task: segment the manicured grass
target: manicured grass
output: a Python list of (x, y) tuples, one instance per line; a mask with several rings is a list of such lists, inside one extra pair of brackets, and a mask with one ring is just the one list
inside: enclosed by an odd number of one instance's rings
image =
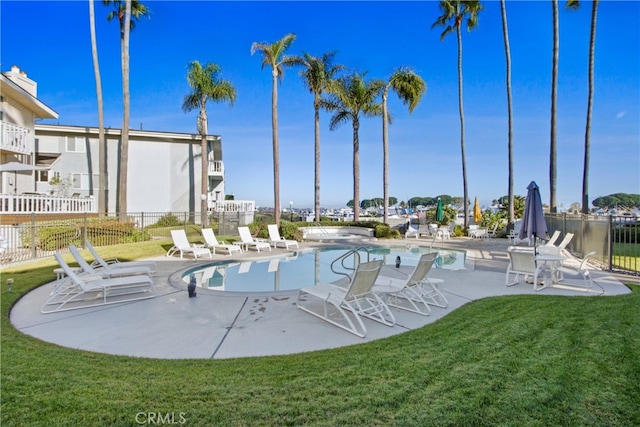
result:
[[(2, 285), (1, 380), (1, 426), (106, 425), (136, 425), (136, 413), (173, 414), (176, 424), (182, 412), (187, 425), (410, 425), (506, 425), (510, 426), (591, 425), (640, 426), (640, 289), (633, 285), (631, 294), (613, 297), (512, 296), (478, 300), (421, 329), (374, 342), (344, 348), (287, 356), (225, 360), (159, 360), (112, 356), (63, 348), (36, 340), (15, 330), (9, 322), (9, 308), (23, 292), (53, 279), (52, 262), (47, 260), (8, 271), (15, 281), (12, 294)], [(145, 242), (137, 251), (140, 256), (163, 254), (162, 243)]]
[(613, 247), (612, 265), (616, 266), (628, 271), (640, 271), (640, 244), (636, 243), (615, 243)]

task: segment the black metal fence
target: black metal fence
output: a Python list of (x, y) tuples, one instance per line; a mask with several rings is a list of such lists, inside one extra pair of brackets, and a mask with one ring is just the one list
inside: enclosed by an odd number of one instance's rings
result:
[(561, 232), (560, 241), (567, 232), (575, 234), (566, 249), (581, 257), (590, 252), (595, 251), (596, 253), (593, 259), (599, 262), (602, 268), (612, 271), (640, 275), (640, 218), (629, 215), (610, 216), (574, 215), (564, 214), (545, 214), (550, 234), (557, 229)]
[[(37, 215), (32, 214), (30, 220), (14, 224), (0, 225), (0, 265), (21, 262), (51, 256), (57, 251), (65, 251), (71, 243), (82, 247), (85, 240), (91, 241), (94, 245), (102, 246), (153, 240), (170, 240), (170, 231), (176, 229), (184, 229), (191, 240), (201, 239), (201, 217), (199, 212), (152, 213), (143, 212), (127, 214), (125, 219), (120, 219), (116, 214), (100, 215), (86, 213), (70, 218), (55, 220), (39, 220)], [(207, 227), (213, 228), (216, 234), (236, 236), (238, 226), (250, 224), (253, 220), (253, 213), (241, 212), (214, 212), (209, 215)]]

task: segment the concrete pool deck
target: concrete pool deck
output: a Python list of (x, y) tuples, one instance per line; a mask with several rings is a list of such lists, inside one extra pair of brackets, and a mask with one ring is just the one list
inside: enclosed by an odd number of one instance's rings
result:
[[(155, 298), (48, 314), (42, 314), (39, 309), (55, 286), (53, 282), (37, 288), (22, 297), (11, 310), (10, 317), (12, 324), (23, 333), (44, 341), (75, 349), (118, 355), (167, 359), (219, 359), (290, 354), (347, 346), (380, 339), (418, 328), (433, 322), (471, 301), (492, 296), (525, 294), (582, 296), (617, 295), (631, 292), (622, 282), (637, 282), (638, 278), (617, 275), (603, 271), (593, 270), (594, 286), (589, 292), (556, 285), (535, 293), (531, 285), (520, 284), (509, 287), (505, 286), (505, 274), (508, 263), (506, 239), (484, 240), (480, 239), (457, 238), (435, 245), (443, 248), (468, 250), (465, 270), (432, 269), (430, 275), (446, 281), (440, 287), (450, 303), (446, 309), (433, 307), (429, 317), (394, 309), (397, 325), (390, 327), (365, 319), (368, 332), (365, 338), (360, 338), (296, 308), (297, 291), (232, 295), (211, 291), (199, 291), (196, 298), (188, 298), (185, 284), (176, 285), (175, 273), (201, 263), (211, 263), (209, 258), (200, 260), (157, 257), (158, 271), (153, 275), (156, 291)], [(243, 260), (258, 259), (264, 254), (252, 253), (239, 256), (215, 255), (213, 261), (233, 259)], [(389, 242), (389, 244), (429, 246), (430, 241), (416, 239)], [(319, 246), (315, 244), (303, 244), (300, 248)], [(277, 253), (287, 253), (282, 248)], [(402, 266), (407, 272), (411, 267)]]

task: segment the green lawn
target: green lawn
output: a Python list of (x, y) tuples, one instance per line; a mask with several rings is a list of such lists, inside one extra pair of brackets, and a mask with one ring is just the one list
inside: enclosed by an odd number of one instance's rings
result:
[[(1, 335), (1, 426), (52, 426), (133, 425), (159, 413), (165, 424), (186, 420), (185, 425), (267, 425), (376, 425), (383, 426), (472, 425), (540, 426), (561, 425), (626, 426), (640, 425), (640, 291), (635, 285), (631, 294), (613, 297), (565, 297), (538, 295), (491, 298), (476, 301), (421, 329), (382, 340), (344, 348), (287, 356), (225, 360), (160, 360), (120, 357), (67, 349), (31, 338), (15, 330), (9, 322), (9, 309), (21, 294), (54, 278), (51, 261), (45, 260), (3, 272)], [(167, 242), (147, 242), (135, 245), (137, 257), (164, 253)], [(15, 281), (12, 293), (7, 293), (5, 279), (10, 275)], [(116, 255), (101, 249), (103, 256)]]

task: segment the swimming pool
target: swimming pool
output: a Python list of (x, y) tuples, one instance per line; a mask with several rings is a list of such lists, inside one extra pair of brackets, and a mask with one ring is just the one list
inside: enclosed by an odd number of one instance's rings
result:
[[(331, 265), (334, 260), (353, 248), (350, 247), (334, 247), (330, 248), (318, 248), (293, 252), (283, 256), (245, 262), (231, 261), (222, 261), (199, 266), (185, 270), (180, 277), (184, 285), (188, 284), (193, 274), (197, 288), (215, 291), (250, 293), (289, 291), (324, 283), (330, 283), (345, 277), (332, 271)], [(396, 257), (400, 257), (402, 266), (415, 266), (420, 256), (425, 253), (434, 252), (438, 253), (434, 267), (455, 270), (465, 268), (466, 252), (446, 249), (433, 250), (423, 247), (376, 247), (367, 247), (370, 260), (383, 259), (386, 264), (395, 265)], [(355, 260), (351, 257), (346, 259), (344, 266), (348, 268), (353, 267)], [(344, 273), (350, 273), (337, 262), (334, 266), (334, 270)], [(366, 253), (360, 251), (362, 262), (366, 261)]]

